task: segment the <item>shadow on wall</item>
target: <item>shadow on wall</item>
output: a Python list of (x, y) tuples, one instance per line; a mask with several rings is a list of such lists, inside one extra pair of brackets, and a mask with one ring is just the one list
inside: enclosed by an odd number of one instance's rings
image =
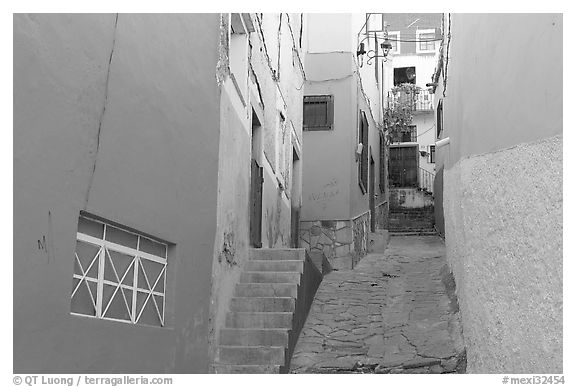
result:
[(444, 220), (443, 197), (443, 178), (444, 166), (441, 166), (437, 172), (435, 176), (434, 183), (434, 206), (435, 226), (440, 235), (444, 237), (445, 233)]

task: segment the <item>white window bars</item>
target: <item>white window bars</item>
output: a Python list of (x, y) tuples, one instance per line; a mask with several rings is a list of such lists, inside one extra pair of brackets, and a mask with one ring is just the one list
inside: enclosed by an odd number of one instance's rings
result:
[(164, 326), (167, 253), (167, 244), (111, 225), (106, 223), (82, 216), (79, 218), (71, 300), (71, 313), (85, 316), (137, 324)]

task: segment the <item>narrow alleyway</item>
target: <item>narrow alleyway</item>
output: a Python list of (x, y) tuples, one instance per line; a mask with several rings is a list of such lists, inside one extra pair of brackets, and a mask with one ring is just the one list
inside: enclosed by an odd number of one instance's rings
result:
[(296, 346), (291, 364), (291, 373), (465, 373), (466, 362), (457, 302), (454, 292), (454, 282), (446, 264), (444, 243), (438, 236), (392, 236), (385, 252), (372, 253), (361, 260), (353, 270), (332, 272), (325, 277), (318, 290), (307, 320)]

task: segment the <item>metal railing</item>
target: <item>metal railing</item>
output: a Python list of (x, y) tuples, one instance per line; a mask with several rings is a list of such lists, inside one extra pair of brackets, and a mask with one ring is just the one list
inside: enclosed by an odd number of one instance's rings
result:
[(423, 190), (425, 192), (433, 193), (435, 173), (429, 171), (420, 167), (419, 166), (419, 171), (418, 178), (419, 188)]
[(421, 89), (412, 93), (408, 93), (401, 91), (394, 92), (390, 91), (387, 94), (387, 107), (393, 110), (398, 103), (406, 104), (412, 107), (412, 110), (417, 111), (423, 111), (432, 110), (432, 94), (426, 89)]

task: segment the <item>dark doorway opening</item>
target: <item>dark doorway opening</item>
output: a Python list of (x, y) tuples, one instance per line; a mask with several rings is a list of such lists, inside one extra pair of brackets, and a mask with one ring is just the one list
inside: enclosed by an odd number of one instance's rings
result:
[(390, 147), (389, 152), (389, 185), (393, 187), (418, 187), (418, 165), (419, 158), (418, 145), (413, 146), (399, 147)]
[(261, 153), (262, 131), (261, 124), (254, 110), (252, 112), (252, 124), (251, 165), (250, 203), (250, 243), (251, 247), (262, 248), (262, 202), (263, 176), (263, 169), (260, 165)]

